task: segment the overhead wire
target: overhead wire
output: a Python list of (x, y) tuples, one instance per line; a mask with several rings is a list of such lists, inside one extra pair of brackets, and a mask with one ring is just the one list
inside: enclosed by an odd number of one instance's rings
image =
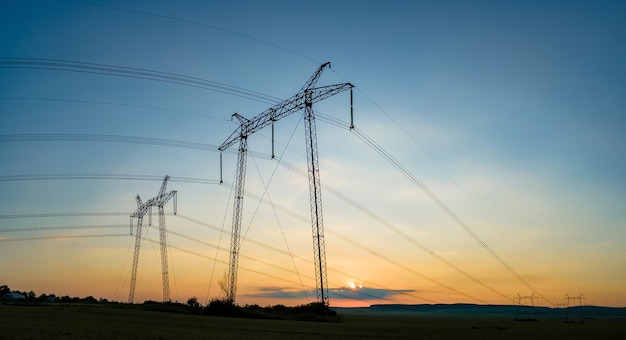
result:
[[(280, 231), (288, 253), (299, 281), (300, 281), (302, 288), (305, 293), (307, 301), (309, 301), (309, 297), (305, 290), (298, 270), (291, 250), (287, 241), (282, 225), (274, 207), (274, 205), (269, 193), (268, 189), (275, 175), (278, 168), (278, 164), (275, 165), (267, 183), (262, 179), (261, 172), (255, 158), (253, 155), (252, 159), (263, 186), (264, 190), (258, 203), (252, 218), (254, 218), (260, 206), (262, 200), (266, 195), (272, 209), (277, 225)], [(302, 116), (295, 126), (286, 144), (281, 153), (281, 158), (283, 157), (296, 132), (297, 127), (302, 120)], [(252, 219), (243, 237), (242, 242), (243, 243), (252, 223)]]
[[(162, 175), (149, 175), (127, 174), (29, 174), (27, 175), (0, 175), (0, 182), (19, 181), (46, 180), (139, 180), (160, 181), (164, 180)], [(219, 180), (207, 179), (203, 178), (183, 177), (170, 176), (170, 181), (175, 182), (191, 183), (210, 184), (220, 184)]]
[[(143, 69), (118, 67), (107, 65), (47, 59), (9, 58), (0, 58), (0, 64), (12, 66), (0, 66), (0, 68), (37, 68), (61, 70), (104, 74), (170, 82), (177, 84), (206, 88), (221, 92), (240, 95), (253, 100), (261, 100), (256, 94), (244, 91), (240, 88), (224, 86), (218, 83), (212, 82), (205, 83), (206, 81), (198, 78), (186, 77), (169, 73), (152, 71)], [(427, 187), (398, 162), (388, 154), (374, 141), (355, 128), (356, 135), (393, 165), (418, 187), (449, 216), (460, 226), (482, 247), (486, 250), (502, 265), (521, 282), (532, 290), (536, 291), (530, 284), (511, 267), (492, 249), (461, 219)], [(544, 296), (537, 292), (539, 296), (549, 302)], [(398, 125), (396, 121), (389, 117), (391, 119)]]
[[(284, 250), (255, 240), (247, 237), (247, 242), (281, 254), (289, 256), (312, 265), (314, 263), (311, 259), (298, 256), (292, 253), (290, 253)], [(365, 283), (370, 283), (374, 287), (387, 290), (391, 290), (390, 288), (382, 285), (370, 282), (358, 276), (356, 276), (352, 273), (347, 273), (336, 269), (329, 265), (328, 270), (331, 272), (355, 279)], [(214, 230), (227, 235), (230, 235), (230, 233), (220, 228), (185, 215), (177, 214), (176, 216), (185, 220)], [(407, 292), (402, 293), (397, 293), (429, 302), (435, 302), (429, 299)], [(299, 216), (301, 220), (306, 220), (306, 218), (300, 215), (298, 215), (292, 212), (295, 216)], [(276, 208), (282, 210), (287, 210), (283, 208)], [(225, 261), (221, 263), (227, 264)]]
[(8, 214), (0, 215), (0, 219), (10, 219), (33, 218), (45, 218), (68, 217), (94, 217), (117, 216), (129, 216), (129, 212), (95, 212), (65, 213), (62, 212), (58, 213), (48, 213), (12, 214)]
[[(57, 133), (34, 133), (30, 134), (0, 134), (0, 143), (3, 142), (108, 142), (134, 144), (161, 146), (215, 152), (220, 152), (217, 145), (195, 142), (170, 139), (135, 136), (100, 134), (79, 134)], [(271, 154), (249, 151), (249, 154), (266, 159), (271, 159)], [(231, 154), (237, 154), (236, 150), (227, 149), (221, 152)]]
[[(129, 9), (113, 6), (98, 4), (84, 1), (72, 0), (65, 0), (71, 2), (123, 11), (169, 19), (188, 23), (222, 31), (266, 44), (275, 48), (288, 52), (297, 56), (315, 63), (319, 63), (318, 62), (306, 56), (285, 48), (279, 45), (245, 34), (220, 27), (196, 21), (161, 14)], [(412, 181), (447, 214), (458, 224), (478, 243), (485, 249), (521, 282), (534, 291), (536, 291), (532, 286), (501, 258), (462, 220), (452, 211), (437, 197), (414, 176), (406, 174)], [(419, 143), (391, 116), (368, 96), (362, 91), (357, 88), (358, 91), (382, 112), (423, 150), (460, 188), (460, 184), (453, 179), (447, 171), (427, 152), (423, 146)], [(357, 132), (365, 142), (380, 153), (384, 151), (369, 141), (367, 137), (362, 135)], [(404, 170), (399, 163), (395, 164), (393, 159), (382, 156), (404, 173)], [(333, 70), (334, 73), (345, 79), (341, 74)], [(538, 293), (543, 299), (549, 302), (545, 297)]]
[(258, 42), (294, 55), (316, 64), (322, 64), (315, 60), (293, 50), (283, 47), (279, 45), (257, 37), (214, 25), (211, 25), (203, 22), (186, 19), (168, 15), (137, 10), (108, 5), (99, 4), (91, 2), (75, 0), (64, 0), (67, 2), (75, 3), (93, 6), (111, 9), (144, 15), (162, 18), (187, 23), (225, 32), (234, 35)]
[(103, 64), (67, 60), (36, 58), (0, 58), (0, 68), (9, 69), (35, 69), (73, 72), (113, 76), (156, 81), (204, 89), (236, 96), (267, 104), (277, 104), (281, 99), (257, 92), (226, 84), (200, 78), (187, 76), (166, 72), (157, 71), (139, 68), (125, 67)]
[(230, 121), (225, 118), (193, 112), (187, 111), (170, 109), (159, 107), (154, 106), (120, 103), (89, 100), (68, 99), (56, 98), (28, 97), (0, 97), (0, 100), (8, 101), (11, 100), (15, 101), (19, 100), (26, 101), (40, 101), (63, 102), (77, 103), (106, 105), (128, 107), (144, 109), (157, 110), (161, 111), (185, 114), (193, 116), (217, 120)]
[[(510, 297), (490, 286), (481, 280), (463, 270), (428, 247), (421, 243), (375, 213), (326, 183), (322, 183), (322, 187), (336, 197), (347, 203), (354, 208), (368, 216), (370, 218), (401, 237), (419, 249), (427, 253), (450, 268), (468, 278), (479, 285), (496, 294), (505, 299), (510, 300)], [(285, 168), (305, 178), (306, 174), (301, 170), (286, 161), (280, 160), (276, 160)]]
[[(129, 275), (131, 274), (130, 271), (126, 271), (126, 266), (129, 256), (130, 252), (133, 247), (133, 241), (134, 241), (132, 237), (131, 238), (130, 236), (126, 254), (124, 258), (124, 262), (123, 262), (118, 280), (118, 282), (115, 289), (114, 296), (114, 300), (115, 300), (120, 296), (123, 284), (124, 285), (125, 285)], [(126, 275), (123, 274), (126, 273)]]
[[(188, 236), (171, 230), (167, 230), (167, 233), (179, 237), (207, 246), (213, 248), (218, 249), (222, 251), (228, 252), (228, 250), (221, 247), (199, 239), (194, 237)], [(274, 268), (283, 271), (291, 273), (296, 273), (294, 270), (277, 265), (273, 263), (242, 254), (240, 256), (249, 260), (263, 264)], [(313, 277), (307, 277), (311, 279)]]
[[(97, 135), (73, 134), (32, 134), (28, 135), (0, 135), (0, 141), (21, 141), (25, 140), (32, 141), (50, 140), (73, 141), (107, 141), (128, 142), (144, 144), (149, 144), (189, 148), (205, 150), (216, 151), (218, 147), (205, 144), (180, 141), (151, 138), (127, 136)], [(410, 172), (394, 159), (372, 139), (355, 128), (357, 134), (360, 138), (397, 168), (411, 179), (415, 179), (416, 183), (420, 183), (423, 187), (423, 183), (413, 176)], [(345, 124), (341, 124), (341, 121), (322, 116), (322, 120), (337, 126), (345, 128)], [(444, 203), (439, 200), (438, 201), (432, 192), (424, 186), (424, 192), (436, 202)], [(12, 177), (7, 177), (6, 180), (15, 180), (19, 178), (28, 178), (24, 176), (17, 175)], [(191, 179), (187, 178), (182, 180), (196, 181), (199, 179)], [(474, 232), (475, 239), (479, 237)], [(473, 233), (473, 230), (469, 229), (468, 232)]]
[(38, 227), (28, 227), (6, 228), (0, 228), (0, 233), (11, 232), (28, 232), (37, 231), (60, 230), (64, 230), (97, 229), (122, 228), (128, 228), (128, 225), (121, 225), (93, 225), (71, 226), (60, 226)]
[(128, 235), (127, 233), (121, 234), (98, 234), (92, 235), (88, 234), (82, 235), (71, 235), (49, 236), (35, 236), (12, 238), (0, 238), (0, 242), (24, 241), (43, 240), (56, 240), (60, 241), (68, 239), (73, 239), (96, 238), (121, 237), (127, 237)]
[[(468, 233), (474, 241), (478, 243), (485, 250), (520, 282), (527, 287), (538, 294), (542, 298), (547, 302), (551, 302), (546, 298), (533, 287), (506, 262), (462, 219), (450, 208), (433, 192), (407, 168), (395, 158), (374, 140), (363, 132), (358, 127), (354, 127), (350, 130), (354, 132), (357, 137), (375, 151), (392, 165), (399, 171), (431, 199), (440, 209)], [(323, 115), (321, 120), (345, 129), (347, 125), (339, 120)], [(501, 296), (505, 297), (506, 295), (496, 291), (464, 271), (458, 268), (458, 271), (462, 273), (467, 277), (491, 290)], [(444, 262), (448, 262), (450, 266), (457, 267), (447, 261), (442, 259)]]
[[(222, 237), (224, 233), (224, 229), (228, 213), (228, 208), (230, 205), (231, 198), (233, 197), (233, 193), (235, 189), (231, 184), (230, 187), (229, 194), (226, 206), (224, 210), (224, 214), (222, 220), (222, 224), (220, 228), (214, 228), (219, 231), (218, 242), (218, 246), (216, 249), (214, 259), (212, 266), (211, 271), (209, 282), (205, 299), (205, 303), (208, 303), (208, 300), (210, 293), (215, 272), (216, 264), (217, 259), (219, 254), (219, 246), (221, 245)], [(190, 218), (186, 218), (190, 221), (195, 222), (201, 222)], [(232, 180), (235, 181), (235, 178)], [(185, 218), (180, 216), (178, 217)], [(220, 294), (222, 293), (220, 290)]]

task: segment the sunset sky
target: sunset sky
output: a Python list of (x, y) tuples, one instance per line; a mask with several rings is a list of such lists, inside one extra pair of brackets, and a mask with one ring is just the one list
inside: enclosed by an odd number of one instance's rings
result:
[[(347, 91), (315, 104), (331, 306), (365, 306), (376, 303), (516, 303), (515, 296), (535, 296), (534, 304), (549, 306), (563, 303), (565, 296), (583, 296), (588, 304), (626, 307), (626, 65), (626, 4), (622, 1), (312, 1), (4, 1), (0, 11), (0, 267), (0, 283), (16, 290), (128, 301), (134, 237), (129, 232), (129, 215), (136, 210), (135, 196), (139, 194), (144, 201), (156, 195), (166, 174), (172, 177), (167, 189), (177, 191), (177, 215), (173, 215), (173, 201), (166, 205), (171, 299), (183, 302), (195, 295), (202, 303), (224, 295), (220, 288), (228, 267), (237, 145), (224, 152), (221, 185), (218, 147), (237, 127), (233, 112), (251, 118), (296, 93), (321, 64), (330, 61), (317, 86), (352, 82), (355, 130), (350, 130), (350, 95)], [(275, 160), (271, 160), (271, 128), (250, 135), (237, 292), (237, 303), (294, 305), (316, 301), (308, 185), (302, 113), (298, 112), (275, 123)], [(150, 228), (146, 217), (134, 302), (162, 299), (157, 209)]]

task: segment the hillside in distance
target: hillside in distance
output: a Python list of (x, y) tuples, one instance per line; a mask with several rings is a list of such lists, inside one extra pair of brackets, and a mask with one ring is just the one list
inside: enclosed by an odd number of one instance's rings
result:
[(334, 308), (338, 313), (353, 314), (394, 314), (417, 315), (421, 314), (433, 316), (437, 315), (446, 316), (457, 315), (461, 316), (482, 315), (496, 315), (504, 317), (519, 318), (525, 319), (538, 318), (590, 319), (603, 317), (618, 318), (622, 318), (626, 317), (626, 307), (580, 306), (575, 306), (567, 308), (555, 308), (539, 306), (496, 305), (487, 305), (458, 303), (459, 304), (377, 304), (366, 307), (342, 308)]

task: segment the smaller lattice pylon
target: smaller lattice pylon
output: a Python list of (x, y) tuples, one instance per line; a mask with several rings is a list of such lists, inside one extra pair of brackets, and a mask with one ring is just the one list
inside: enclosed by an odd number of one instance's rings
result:
[[(581, 323), (584, 318), (583, 313), (583, 302), (584, 300), (586, 304), (586, 298), (584, 298), (582, 293), (578, 296), (570, 296), (567, 294), (564, 295), (566, 296), (563, 300), (565, 306), (566, 314), (565, 316), (566, 320), (570, 320), (570, 308), (575, 308), (579, 310), (580, 312), (579, 317), (580, 315), (580, 319)], [(577, 304), (575, 303), (578, 302)]]
[(535, 310), (534, 300), (539, 298), (534, 295), (534, 291), (530, 296), (522, 296), (518, 293), (514, 298), (517, 302), (516, 312), (515, 319), (517, 321), (537, 321), (536, 308)]
[(139, 254), (142, 235), (142, 227), (143, 217), (148, 213), (151, 226), (151, 211), (152, 207), (157, 207), (159, 214), (159, 229), (160, 239), (161, 261), (162, 274), (163, 294), (163, 302), (170, 302), (169, 289), (169, 282), (166, 234), (164, 212), (164, 206), (170, 199), (174, 198), (174, 215), (177, 211), (177, 191), (166, 192), (167, 182), (170, 176), (166, 175), (159, 191), (156, 197), (152, 198), (145, 202), (142, 201), (139, 195), (135, 196), (138, 206), (137, 210), (130, 215), (131, 236), (133, 231), (133, 218), (137, 218), (137, 224), (135, 234), (135, 243), (133, 261), (131, 272), (131, 279), (129, 295), (129, 303), (133, 303), (136, 281)]

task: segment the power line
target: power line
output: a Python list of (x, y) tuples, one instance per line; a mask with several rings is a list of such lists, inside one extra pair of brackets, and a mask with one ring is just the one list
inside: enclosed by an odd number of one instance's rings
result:
[[(246, 242), (251, 243), (272, 251), (275, 252), (292, 257), (292, 259), (296, 259), (313, 265), (313, 261), (307, 258), (301, 257), (289, 252), (255, 240), (254, 239), (246, 238)], [(203, 222), (185, 215), (177, 214), (175, 216), (196, 224), (206, 227), (225, 234), (230, 235), (230, 233), (220, 228), (205, 222)], [(334, 273), (353, 278), (360, 281), (370, 283), (375, 287), (387, 290), (391, 288), (370, 282), (350, 273), (343, 272), (332, 267), (328, 267), (328, 270)], [(406, 292), (400, 294), (430, 302), (436, 302), (426, 298)], [(207, 243), (210, 246), (223, 251), (227, 251), (226, 249)], [(291, 212), (294, 216), (298, 217), (299, 216), (301, 220), (308, 222), (305, 218), (296, 214)], [(204, 244), (204, 241), (198, 240), (196, 241)], [(219, 261), (224, 264), (228, 264), (224, 261)], [(285, 208), (278, 208), (285, 211)], [(190, 238), (186, 236), (182, 236), (185, 238)], [(242, 255), (240, 256), (247, 257)]]
[(0, 97), (0, 101), (1, 100), (9, 101), (7, 100), (40, 101), (65, 102), (75, 103), (98, 104), (103, 105), (120, 106), (137, 108), (155, 110), (185, 114), (200, 117), (219, 120), (228, 121), (228, 119), (220, 117), (202, 114), (193, 112), (178, 110), (164, 108), (152, 106), (132, 104), (87, 100), (70, 99), (52, 98), (30, 97)]
[[(63, 133), (59, 134), (47, 133), (35, 133), (31, 134), (0, 134), (0, 143), (3, 142), (105, 142), (148, 145), (180, 148), (213, 152), (218, 152), (218, 145), (186, 141), (147, 137), (118, 135), (100, 134), (71, 134)], [(271, 154), (249, 151), (249, 153), (254, 155), (259, 158), (271, 159)], [(229, 149), (221, 152), (231, 154), (235, 154), (238, 152)]]
[(9, 69), (33, 69), (62, 71), (104, 75), (156, 81), (204, 89), (240, 97), (268, 104), (274, 104), (281, 99), (257, 92), (239, 87), (204, 79), (171, 73), (132, 67), (123, 67), (111, 65), (67, 60), (36, 58), (0, 58), (0, 68)]
[(97, 238), (120, 237), (128, 237), (128, 233), (122, 234), (111, 234), (89, 235), (74, 235), (52, 236), (37, 236), (17, 238), (0, 238), (0, 242), (24, 241), (43, 240), (59, 240), (72, 239), (93, 238)]
[[(168, 233), (197, 243), (224, 251), (228, 251), (228, 250), (194, 237), (188, 236), (168, 229)], [(266, 261), (242, 254), (241, 257), (287, 272), (295, 274), (300, 278), (298, 271), (276, 265)], [(287, 255), (292, 255), (292, 254), (256, 241), (248, 239), (249, 242), (263, 246), (268, 249), (274, 250)], [(359, 280), (359, 278), (353, 275), (330, 268), (328, 269), (331, 271), (336, 272), (345, 276), (349, 276)], [(435, 302), (435, 301), (411, 294), (407, 293), (403, 293), (406, 295), (430, 302)], [(357, 291), (358, 294), (379, 299), (381, 298), (362, 291)], [(305, 296), (307, 294), (304, 289), (305, 285), (301, 281), (299, 285), (302, 287)], [(390, 288), (374, 284), (374, 286), (384, 289), (391, 290)], [(302, 258), (301, 257), (300, 259), (313, 265), (313, 261)], [(188, 217), (184, 217), (182, 218), (191, 221), (198, 221)], [(306, 278), (313, 279), (313, 277), (305, 275)], [(190, 251), (183, 250), (189, 253), (196, 254)], [(218, 261), (224, 264), (227, 263), (224, 261)], [(182, 250), (179, 246), (176, 249)], [(295, 283), (292, 280), (287, 282)], [(182, 217), (179, 214), (175, 216)], [(155, 241), (149, 240), (152, 242), (157, 242)], [(199, 222), (203, 224), (205, 223)]]
[(253, 36), (210, 24), (172, 16), (144, 11), (134, 10), (108, 5), (99, 4), (90, 2), (74, 0), (65, 0), (65, 1), (98, 7), (107, 8), (122, 11), (144, 15), (157, 17), (196, 25), (224, 32), (258, 42), (278, 49), (300, 57), (316, 64), (320, 64), (320, 62), (299, 53), (276, 44)]
[(71, 142), (110, 142), (153, 145), (192, 149), (206, 151), (217, 151), (216, 145), (176, 140), (157, 138), (129, 136), (101, 134), (49, 134), (44, 133), (40, 134), (6, 134), (0, 135), (0, 142), (39, 142), (48, 141)]
[[(152, 175), (115, 174), (33, 174), (31, 175), (8, 175), (0, 176), (0, 182), (17, 181), (46, 180), (135, 180), (162, 181), (162, 176)], [(173, 177), (169, 180), (173, 182), (195, 183), (206, 184), (220, 184), (218, 180), (188, 177)]]
[[(546, 301), (551, 302), (537, 291), (520, 275), (507, 263), (462, 219), (406, 167), (396, 159), (373, 139), (355, 127), (349, 130), (354, 132), (357, 137), (375, 151), (399, 171), (423, 192), (447, 215), (451, 218), (483, 248), (520, 282), (535, 292)], [(506, 296), (483, 283), (459, 268), (458, 271), (478, 283), (506, 298)], [(324, 116), (324, 120), (337, 127), (345, 128), (346, 124), (337, 119), (333, 119), (332, 117)], [(446, 263), (454, 268), (458, 267), (442, 259)]]
[(37, 231), (60, 230), (64, 230), (87, 229), (97, 229), (120, 228), (128, 228), (128, 225), (91, 225), (69, 226), (61, 226), (39, 227), (31, 227), (9, 228), (0, 228), (0, 233), (11, 232), (28, 232)]
[(520, 282), (535, 292), (546, 301), (551, 302), (535, 289), (505, 261), (462, 219), (450, 208), (433, 192), (420, 180), (415, 176), (403, 165), (384, 149), (379, 144), (356, 128), (351, 130), (363, 141), (398, 170), (424, 193), (447, 215), (472, 237), (471, 238), (483, 248)]
[[(6, 68), (39, 68), (105, 74), (163, 81), (179, 84), (207, 88), (211, 86), (202, 83), (203, 79), (182, 76), (169, 73), (159, 72), (141, 69), (119, 67), (108, 65), (46, 59), (36, 59), (14, 58), (22, 61), (11, 61), (6, 58), (1, 58), (0, 65), (5, 61), (13, 66), (0, 66)], [(372, 139), (355, 129), (356, 135), (365, 142), (393, 165), (415, 184), (448, 215), (499, 262), (525, 285), (534, 290), (531, 285), (501, 258), (459, 217), (437, 197), (434, 193), (383, 149)], [(141, 144), (155, 144), (167, 146), (203, 149), (197, 144), (180, 144), (172, 143), (168, 144), (161, 140), (157, 143), (155, 138), (149, 141), (136, 139), (133, 141), (120, 139), (114, 140), (103, 138), (99, 141), (131, 142)], [(248, 98), (256, 100), (260, 99), (257, 93), (244, 91), (240, 88), (232, 87), (227, 93), (237, 93)], [(205, 81), (213, 84), (211, 89), (222, 92), (226, 91), (225, 87), (221, 88), (217, 85), (226, 85), (213, 82)], [(66, 135), (67, 140), (72, 140), (80, 135)], [(544, 296), (538, 294), (547, 301)], [(18, 141), (28, 141), (24, 139)]]
[(0, 215), (0, 219), (10, 219), (33, 218), (45, 218), (68, 217), (94, 217), (117, 216), (128, 216), (128, 212), (83, 212), (79, 213), (45, 213), (23, 214), (16, 214)]

